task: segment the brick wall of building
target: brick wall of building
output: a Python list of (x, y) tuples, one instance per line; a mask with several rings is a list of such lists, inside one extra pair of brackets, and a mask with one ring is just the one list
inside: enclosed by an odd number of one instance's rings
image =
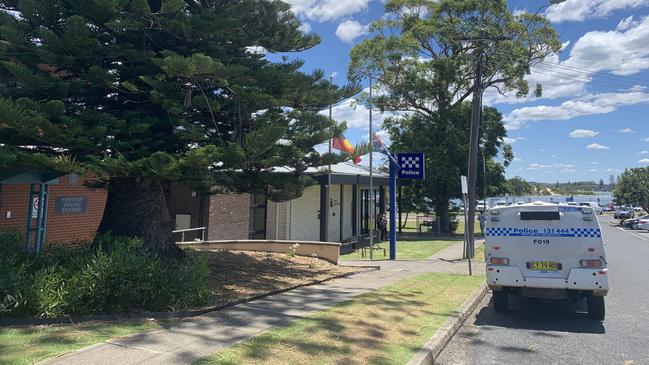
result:
[[(93, 239), (103, 216), (107, 195), (107, 191), (100, 189), (90, 190), (84, 186), (85, 178), (73, 179), (69, 175), (59, 178), (58, 184), (49, 184), (49, 192), (46, 235), (46, 243), (75, 243)], [(24, 235), (27, 221), (29, 198), (29, 184), (3, 184), (0, 188), (0, 231), (15, 229)], [(87, 210), (82, 213), (64, 213), (56, 212), (56, 199), (63, 197), (83, 197), (87, 197)], [(32, 219), (32, 225), (36, 226), (36, 219)]]
[(251, 199), (249, 194), (218, 194), (210, 196), (209, 213), (208, 240), (227, 240), (248, 239), (250, 227), (250, 201)]

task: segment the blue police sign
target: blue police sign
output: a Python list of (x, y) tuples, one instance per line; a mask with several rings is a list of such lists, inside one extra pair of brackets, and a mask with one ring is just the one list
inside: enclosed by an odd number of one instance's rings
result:
[(398, 174), (398, 178), (403, 179), (425, 179), (424, 158), (424, 153), (399, 153), (397, 161), (400, 167)]

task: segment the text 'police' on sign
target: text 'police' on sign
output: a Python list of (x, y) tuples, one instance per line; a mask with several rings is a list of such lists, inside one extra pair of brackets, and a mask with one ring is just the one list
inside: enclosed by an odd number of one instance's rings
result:
[(399, 153), (397, 159), (400, 167), (398, 175), (398, 178), (403, 179), (425, 179), (425, 170), (424, 166), (425, 162), (423, 153)]

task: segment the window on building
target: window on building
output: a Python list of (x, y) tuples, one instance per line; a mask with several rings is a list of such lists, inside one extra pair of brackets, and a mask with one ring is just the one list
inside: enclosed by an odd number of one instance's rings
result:
[(251, 194), (250, 214), (249, 237), (251, 239), (266, 239), (266, 231), (267, 209), (267, 200), (264, 194)]

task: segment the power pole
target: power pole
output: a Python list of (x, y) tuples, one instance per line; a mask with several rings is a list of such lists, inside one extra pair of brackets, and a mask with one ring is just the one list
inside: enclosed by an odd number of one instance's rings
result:
[(475, 245), (474, 240), (476, 200), (477, 176), (480, 127), (482, 117), (483, 71), (484, 54), (481, 42), (488, 41), (510, 40), (510, 37), (486, 37), (482, 34), (478, 37), (461, 38), (462, 41), (477, 42), (478, 46), (475, 51), (476, 55), (476, 63), (472, 107), (469, 148), (468, 169), (467, 177), (468, 185), (468, 216), (466, 221), (468, 238), (468, 245), (469, 251), (467, 255), (473, 258)]
[(480, 126), (482, 107), (482, 48), (477, 48), (477, 60), (473, 96), (469, 148), (468, 171), (468, 217), (466, 218), (468, 246), (467, 255), (469, 258), (473, 258), (475, 244), (474, 243), (474, 237), (476, 201), (477, 171)]

